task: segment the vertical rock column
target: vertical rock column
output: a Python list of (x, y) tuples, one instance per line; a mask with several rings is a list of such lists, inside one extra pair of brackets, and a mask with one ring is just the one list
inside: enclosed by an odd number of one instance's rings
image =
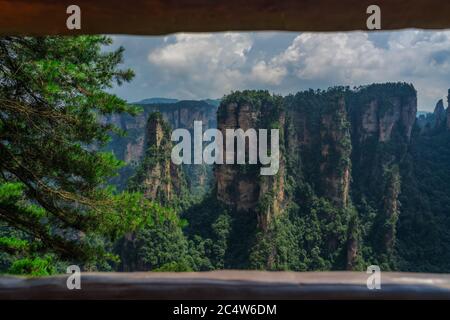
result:
[[(260, 176), (260, 164), (227, 164), (217, 165), (215, 169), (217, 188), (217, 199), (227, 205), (240, 214), (252, 211), (257, 213), (258, 219), (258, 227), (266, 231), (273, 217), (279, 214), (282, 210), (284, 199), (284, 165), (283, 156), (280, 154), (280, 166), (277, 174), (270, 176)], [(244, 91), (231, 94), (221, 104), (218, 111), (218, 128), (226, 138), (226, 129), (241, 129), (245, 131), (252, 128), (258, 133), (258, 129), (270, 129), (275, 127), (280, 129), (280, 146), (284, 118), (281, 108), (281, 98), (272, 96), (267, 92)], [(248, 159), (248, 142), (246, 138), (246, 159)], [(267, 142), (270, 147), (270, 135)], [(227, 151), (224, 144), (224, 156)], [(256, 99), (249, 98), (256, 94)]]

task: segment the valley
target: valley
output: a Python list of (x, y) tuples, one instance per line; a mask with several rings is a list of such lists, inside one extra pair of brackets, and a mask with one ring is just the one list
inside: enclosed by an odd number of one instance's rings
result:
[[(203, 101), (180, 101), (173, 103), (142, 104), (144, 112), (136, 118), (107, 118), (131, 134), (124, 138), (114, 138), (108, 148), (129, 165), (120, 176), (119, 187), (128, 188), (123, 183), (131, 177), (132, 189), (141, 191), (151, 199), (175, 208), (181, 218), (186, 221), (186, 227), (167, 226), (166, 235), (177, 249), (178, 255), (170, 262), (173, 268), (200, 270), (229, 268), (281, 270), (364, 270), (366, 265), (377, 264), (384, 270), (421, 271), (449, 271), (447, 252), (450, 244), (442, 234), (440, 244), (433, 243), (431, 233), (449, 233), (448, 198), (437, 190), (429, 193), (427, 182), (439, 171), (439, 190), (449, 188), (450, 168), (447, 156), (450, 148), (450, 127), (445, 120), (450, 112), (439, 103), (434, 115), (426, 116), (427, 120), (417, 118), (417, 94), (413, 86), (405, 83), (384, 83), (352, 88), (336, 87), (325, 90), (311, 90), (284, 97), (273, 95), (266, 91), (245, 91), (232, 93), (224, 97), (218, 107)], [(194, 121), (202, 121), (204, 130), (216, 127), (223, 132), (228, 129), (280, 129), (280, 160), (278, 173), (273, 176), (260, 176), (259, 165), (195, 164), (176, 166), (170, 163), (170, 130), (180, 128), (194, 132)], [(138, 250), (164, 241), (152, 234), (141, 237), (133, 234), (124, 242)], [(138, 255), (132, 265), (141, 265), (137, 270), (146, 270), (165, 266), (164, 260), (148, 264)], [(421, 153), (434, 144), (439, 146), (433, 152), (441, 151), (433, 160), (433, 164), (427, 163), (427, 155)], [(157, 121), (145, 121), (155, 110), (160, 115)], [(430, 232), (428, 236), (420, 232), (422, 241), (416, 240), (417, 232), (424, 229)], [(160, 132), (159, 143), (151, 140), (155, 132)], [(134, 271), (133, 267), (123, 265), (123, 270)], [(162, 256), (168, 250), (162, 246)]]

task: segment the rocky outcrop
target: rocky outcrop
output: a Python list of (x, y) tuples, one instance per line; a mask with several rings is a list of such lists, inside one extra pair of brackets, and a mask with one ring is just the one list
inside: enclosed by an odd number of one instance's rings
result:
[(193, 130), (194, 121), (202, 121), (205, 128), (212, 128), (216, 127), (216, 107), (204, 101), (196, 101), (184, 100), (174, 103), (153, 104), (141, 105), (143, 111), (136, 116), (122, 115), (113, 115), (101, 120), (104, 122), (113, 124), (127, 133), (125, 137), (114, 137), (109, 146), (120, 159), (124, 160), (128, 163), (138, 162), (142, 156), (144, 151), (143, 140), (148, 117), (152, 113), (159, 112), (172, 129), (183, 128)]
[[(112, 181), (121, 188), (126, 187), (127, 181), (142, 158), (145, 150), (145, 136), (147, 121), (150, 114), (154, 112), (159, 112), (172, 129), (183, 128), (193, 131), (193, 127), (194, 121), (202, 121), (204, 130), (217, 127), (216, 116), (217, 107), (210, 102), (203, 101), (185, 100), (172, 103), (167, 99), (170, 102), (146, 104), (141, 104), (143, 111), (134, 117), (129, 115), (114, 115), (103, 118), (102, 122), (113, 124), (122, 130), (126, 133), (126, 137), (113, 135), (111, 143), (110, 142), (106, 149), (113, 151), (117, 158), (126, 162), (127, 166), (121, 171), (120, 178)], [(183, 167), (185, 168), (191, 191), (203, 189), (211, 182), (212, 176), (211, 169), (203, 166), (193, 165), (187, 165)]]
[[(418, 117), (417, 123), (421, 130), (421, 135), (432, 135), (443, 131), (450, 130), (450, 107), (445, 108), (444, 104), (441, 98), (436, 105), (433, 113), (423, 114)], [(450, 106), (450, 90), (449, 88), (447, 99), (447, 106)]]
[(170, 128), (160, 113), (154, 113), (149, 116), (146, 133), (146, 151), (144, 156), (133, 177), (130, 179), (129, 188), (135, 191), (141, 191), (146, 198), (157, 201), (163, 204), (174, 204), (174, 201), (183, 196), (186, 188), (186, 183), (180, 167), (174, 164), (171, 160), (172, 141), (170, 139), (171, 132)]
[[(241, 174), (241, 169), (239, 165), (231, 165), (225, 164), (217, 166), (215, 173), (217, 184), (217, 198), (221, 201), (239, 211), (246, 211), (255, 209), (259, 199), (259, 188), (258, 179), (254, 175), (248, 176)], [(218, 122), (218, 129), (221, 130), (223, 137), (225, 137), (226, 129), (241, 129), (245, 131), (251, 128), (255, 128), (256, 123), (260, 113), (250, 105), (239, 105), (231, 101), (230, 103), (221, 105), (218, 113), (223, 115)], [(224, 155), (229, 151), (224, 145)], [(248, 151), (248, 147), (246, 144), (246, 151)]]
[[(250, 211), (257, 212), (259, 228), (266, 230), (272, 218), (280, 214), (285, 201), (284, 182), (284, 161), (280, 158), (280, 166), (277, 174), (270, 176), (260, 176), (259, 164), (232, 165), (228, 164), (216, 165), (215, 174), (217, 190), (216, 191), (217, 199), (238, 212), (246, 212)], [(256, 92), (257, 99), (251, 99), (254, 92), (232, 93), (220, 106), (218, 112), (218, 128), (226, 137), (226, 129), (241, 129), (245, 131), (249, 129), (272, 129), (276, 124), (282, 127), (284, 123), (284, 114), (280, 111), (281, 98), (272, 96), (266, 91)], [(247, 140), (246, 147), (246, 153), (248, 153), (249, 144)], [(228, 151), (224, 145), (224, 155)]]
[[(387, 177), (386, 171), (391, 170), (402, 161), (410, 141), (416, 113), (416, 93), (412, 86), (405, 84), (387, 84), (362, 87), (355, 91), (341, 88), (332, 89), (325, 91), (306, 91), (284, 98), (280, 111), (268, 102), (267, 96), (259, 96), (254, 92), (234, 93), (227, 98), (219, 108), (218, 127), (224, 133), (227, 128), (240, 128), (244, 130), (261, 127), (262, 119), (274, 119), (283, 129), (283, 141), (282, 162), (279, 173), (273, 177), (261, 177), (247, 166), (235, 165), (218, 165), (215, 172), (218, 199), (238, 211), (258, 211), (259, 226), (266, 230), (270, 224), (271, 218), (282, 213), (287, 197), (286, 193), (287, 177), (299, 184), (308, 184), (316, 195), (326, 199), (337, 208), (346, 209), (351, 203), (360, 201), (360, 197), (369, 199), (380, 206), (375, 209), (390, 222), (398, 215), (397, 203), (400, 190), (400, 180)], [(358, 247), (358, 237), (349, 242), (349, 257), (355, 261)], [(393, 242), (395, 235), (395, 222), (393, 229), (385, 232), (386, 242)], [(332, 249), (339, 240), (331, 236), (328, 240)], [(359, 197), (351, 200), (351, 190)]]
[(417, 101), (415, 95), (408, 97), (395, 96), (375, 98), (369, 101), (364, 105), (355, 106), (362, 109), (355, 123), (360, 142), (366, 141), (370, 138), (376, 138), (378, 142), (387, 142), (391, 139), (393, 131), (397, 130), (404, 137), (406, 141), (409, 141), (416, 116), (417, 108)]
[(437, 103), (434, 110), (433, 114), (434, 118), (434, 126), (435, 128), (439, 128), (447, 122), (447, 114), (442, 99), (440, 99)]
[(351, 147), (349, 125), (344, 97), (342, 97), (331, 103), (332, 106), (327, 113), (322, 115), (320, 132), (321, 144), (320, 143), (321, 154), (320, 169), (321, 193), (332, 201), (332, 202), (340, 207), (346, 207), (349, 202), (350, 174), (350, 159)]
[(350, 164), (351, 143), (350, 136), (350, 124), (348, 118), (345, 96), (334, 91), (325, 92), (301, 92), (293, 96), (287, 97), (285, 101), (289, 124), (286, 131), (287, 141), (287, 150), (289, 150), (290, 165), (290, 174), (294, 175), (296, 180), (302, 178), (314, 188), (317, 194), (326, 198), (339, 207), (346, 207), (349, 202), (349, 195), (351, 171)]
[[(217, 111), (217, 126), (226, 141), (226, 129), (256, 130), (276, 128), (280, 130), (280, 155), (278, 172), (271, 176), (261, 176), (261, 164), (249, 164), (246, 156), (247, 164), (216, 164), (214, 168), (215, 184), (212, 195), (232, 217), (228, 250), (226, 254), (230, 266), (237, 260), (245, 266), (248, 261), (264, 268), (285, 268), (288, 262), (283, 260), (285, 255), (298, 249), (303, 258), (302, 268), (315, 267), (326, 259), (330, 264), (322, 267), (337, 266), (348, 269), (361, 268), (363, 252), (369, 250), (383, 262), (395, 251), (397, 220), (401, 217), (399, 203), (402, 177), (400, 169), (409, 147), (416, 118), (416, 91), (411, 85), (399, 83), (374, 85), (353, 89), (338, 87), (326, 90), (306, 91), (282, 98), (263, 91), (246, 91), (232, 93), (223, 99)], [(170, 161), (170, 145), (162, 117), (177, 125), (192, 130), (193, 120), (202, 120), (205, 129), (214, 124), (204, 113), (198, 113), (193, 105), (191, 114), (173, 107), (166, 109), (166, 115), (149, 119), (145, 141), (149, 147), (135, 179), (147, 197), (173, 206), (183, 189), (181, 166), (174, 166)], [(243, 238), (240, 224), (250, 225), (244, 245), (233, 243)], [(256, 241), (262, 245), (249, 249)], [(224, 141), (224, 156), (229, 152)], [(245, 146), (248, 155), (249, 144), (247, 139)]]
[[(411, 141), (412, 129), (416, 122), (417, 103), (416, 90), (410, 85), (398, 83), (394, 84), (377, 84), (361, 88), (348, 98), (351, 117), (353, 150), (351, 158), (353, 171), (352, 180), (352, 191), (355, 196), (353, 202), (357, 205), (362, 205), (365, 210), (373, 210), (376, 214), (371, 231), (363, 241), (373, 241), (372, 246), (378, 250), (378, 254), (388, 257), (392, 253), (395, 240), (397, 220), (400, 212), (398, 204), (401, 191), (401, 182), (399, 168), (406, 158)], [(353, 252), (355, 244), (349, 241), (348, 252)], [(439, 113), (442, 107), (438, 104)]]
[(416, 121), (417, 103), (416, 91), (411, 85), (399, 83), (391, 84), (377, 84), (361, 88), (348, 96), (348, 109), (351, 116), (352, 154), (352, 166), (356, 174), (353, 175), (354, 187), (364, 192), (369, 189), (379, 189), (383, 184), (379, 181), (383, 175), (383, 166), (398, 163), (405, 155), (411, 139), (412, 130)]

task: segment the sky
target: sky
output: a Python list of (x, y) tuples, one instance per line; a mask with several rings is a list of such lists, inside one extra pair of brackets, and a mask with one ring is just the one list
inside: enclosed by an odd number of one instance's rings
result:
[(434, 31), (404, 30), (396, 31), (329, 33), (251, 32), (204, 33), (190, 34), (181, 33), (167, 36), (112, 36), (113, 42), (111, 49), (121, 46), (125, 48), (123, 67), (128, 67), (134, 70), (136, 76), (130, 83), (114, 87), (112, 91), (130, 102), (135, 102), (146, 98), (157, 97), (188, 99), (220, 98), (231, 91), (249, 89), (266, 89), (274, 93), (283, 95), (309, 89), (326, 88), (337, 85), (359, 86), (376, 82), (408, 82), (414, 85), (418, 93), (418, 110), (432, 111), (438, 99), (443, 98), (446, 102), (447, 91), (450, 86), (450, 30)]

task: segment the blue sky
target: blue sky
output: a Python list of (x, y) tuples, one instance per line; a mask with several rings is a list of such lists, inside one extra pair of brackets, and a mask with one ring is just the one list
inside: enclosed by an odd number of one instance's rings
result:
[(336, 85), (361, 85), (376, 82), (401, 81), (413, 83), (418, 92), (418, 109), (432, 111), (438, 99), (445, 98), (450, 87), (450, 31), (436, 31), (404, 30), (392, 32), (304, 33), (278, 32), (242, 32), (220, 33), (180, 34), (157, 37), (127, 36), (113, 36), (114, 47), (121, 46), (125, 48), (124, 65), (133, 69), (137, 75), (132, 82), (113, 89), (115, 93), (131, 102), (151, 97), (163, 97), (185, 99), (219, 98), (233, 90), (254, 89), (267, 89), (275, 93), (287, 94), (311, 88), (325, 88)]

